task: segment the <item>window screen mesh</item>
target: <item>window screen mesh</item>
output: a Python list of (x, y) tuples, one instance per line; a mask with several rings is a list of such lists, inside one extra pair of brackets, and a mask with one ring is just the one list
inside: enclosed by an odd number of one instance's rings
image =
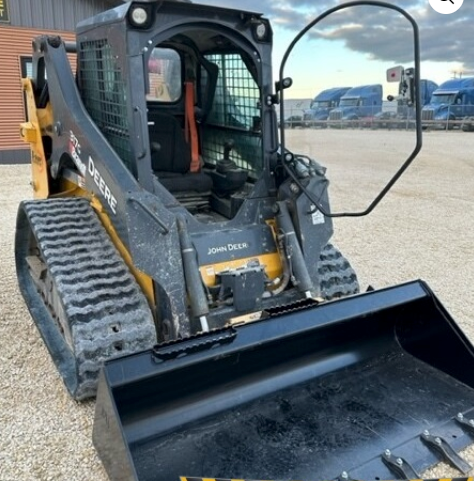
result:
[(126, 86), (121, 72), (112, 54), (111, 49), (106, 40), (81, 42), (79, 55), (80, 77), (80, 87), (82, 99), (88, 112), (98, 127), (129, 169), (133, 172), (133, 164), (132, 153), (130, 149), (130, 141), (128, 119), (126, 104)]
[(214, 54), (205, 56), (207, 60), (216, 64), (219, 68), (216, 90), (212, 107), (207, 120), (203, 135), (203, 155), (207, 161), (215, 162), (223, 158), (224, 145), (226, 141), (232, 140), (235, 145), (229, 157), (241, 168), (251, 171), (260, 172), (263, 162), (260, 123), (261, 114), (260, 109), (260, 91), (256, 82), (239, 54)]

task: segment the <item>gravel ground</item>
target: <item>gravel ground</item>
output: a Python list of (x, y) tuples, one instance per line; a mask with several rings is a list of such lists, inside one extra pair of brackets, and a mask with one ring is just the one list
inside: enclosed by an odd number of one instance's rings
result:
[[(350, 260), (358, 273), (362, 287), (371, 284), (377, 288), (417, 278), (426, 280), (469, 337), (474, 341), (474, 266), (472, 253), (474, 237), (474, 135), (459, 132), (437, 133), (425, 134), (423, 151), (410, 169), (371, 215), (360, 219), (336, 219), (335, 242)], [(14, 226), (18, 201), (30, 197), (29, 166), (0, 166), (0, 203), (3, 207), (0, 241), (0, 361), (3, 367), (0, 379), (0, 481), (59, 480), (85, 480), (106, 481), (107, 477), (96, 455), (91, 442), (94, 402), (79, 404), (69, 398), (27, 311), (17, 288), (13, 257)], [(364, 158), (363, 162), (327, 156), (320, 160), (331, 166), (328, 172), (335, 195), (347, 192), (347, 196), (355, 199), (386, 174), (384, 154), (387, 145), (382, 142), (372, 158)], [(348, 131), (346, 137), (352, 144), (366, 145), (374, 140), (374, 132)], [(324, 152), (339, 133), (315, 131), (311, 133), (319, 146), (319, 152)], [(455, 476), (459, 473), (441, 464), (424, 477)], [(350, 180), (356, 173), (360, 178), (359, 188), (334, 181), (344, 173)], [(474, 449), (468, 449), (464, 455), (474, 464)], [(297, 141), (305, 133), (296, 131), (292, 134)], [(405, 132), (395, 133), (403, 141)], [(353, 159), (358, 158), (354, 146)]]

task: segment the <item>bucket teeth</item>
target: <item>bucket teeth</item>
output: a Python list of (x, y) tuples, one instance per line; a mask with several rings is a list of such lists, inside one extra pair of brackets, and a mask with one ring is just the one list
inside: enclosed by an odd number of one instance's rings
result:
[(419, 475), (406, 459), (398, 456), (394, 453), (387, 449), (382, 455), (382, 460), (388, 468), (397, 478), (404, 479), (418, 479), (421, 477)]
[(462, 413), (459, 413), (455, 418), (458, 424), (460, 424), (463, 429), (469, 433), (469, 434), (474, 435), (474, 419), (465, 417)]
[(429, 431), (424, 431), (421, 435), (422, 441), (429, 446), (432, 450), (434, 452), (441, 456), (440, 461), (444, 461), (460, 471), (464, 474), (467, 474), (473, 467), (457, 453), (444, 438), (429, 433)]

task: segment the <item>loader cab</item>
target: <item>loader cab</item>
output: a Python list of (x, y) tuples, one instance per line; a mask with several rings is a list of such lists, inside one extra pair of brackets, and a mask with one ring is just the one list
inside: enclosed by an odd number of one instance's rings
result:
[[(144, 188), (156, 194), (170, 207), (176, 201), (194, 214), (203, 211), (212, 212), (218, 221), (234, 218), (245, 199), (251, 195), (259, 182), (258, 195), (269, 189), (268, 176), (263, 175), (276, 151), (276, 120), (272, 105), (263, 105), (261, 99), (271, 94), (271, 50), (272, 34), (268, 21), (257, 14), (227, 9), (213, 9), (218, 17), (209, 22), (210, 7), (178, 2), (165, 1), (128, 4), (110, 11), (107, 18), (96, 18), (89, 25), (85, 21), (78, 29), (80, 87), (87, 110), (122, 160), (126, 167)], [(265, 118), (270, 128), (263, 128)]]
[[(183, 205), (193, 212), (206, 209), (226, 218), (233, 218), (243, 200), (260, 176), (264, 168), (261, 120), (261, 93), (252, 59), (234, 44), (223, 37), (210, 41), (216, 34), (209, 30), (207, 42), (212, 48), (204, 50), (192, 37), (203, 37), (203, 32), (191, 30), (186, 36), (180, 35), (154, 46), (145, 62), (147, 68), (145, 78), (148, 132), (153, 176)], [(228, 43), (228, 51), (214, 48), (221, 43)], [(183, 40), (186, 46), (183, 50)]]

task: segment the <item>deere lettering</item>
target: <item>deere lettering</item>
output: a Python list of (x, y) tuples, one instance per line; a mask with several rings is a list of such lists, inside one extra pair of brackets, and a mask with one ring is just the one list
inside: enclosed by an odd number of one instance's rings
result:
[(88, 171), (90, 175), (93, 179), (99, 190), (102, 194), (109, 205), (113, 213), (116, 214), (116, 209), (117, 201), (114, 195), (112, 194), (110, 189), (106, 183), (102, 176), (98, 170), (95, 166), (93, 159), (89, 155), (88, 164)]
[(208, 255), (211, 255), (220, 253), (233, 251), (245, 249), (249, 248), (249, 244), (247, 243), (228, 243), (227, 245), (215, 247), (210, 247), (208, 250)]

